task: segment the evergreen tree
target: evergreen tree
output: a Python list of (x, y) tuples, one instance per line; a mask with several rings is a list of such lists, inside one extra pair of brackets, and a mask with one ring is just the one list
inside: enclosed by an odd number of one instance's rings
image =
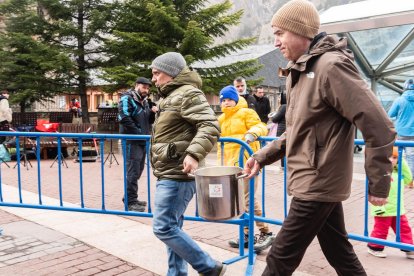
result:
[(71, 72), (71, 66), (69, 58), (61, 53), (56, 47), (51, 47), (35, 37), (33, 31), (38, 27), (38, 20), (35, 1), (19, 1), (19, 3), (10, 3), (1, 7), (2, 14), (14, 14), (6, 20), (6, 31), (0, 34), (0, 85), (3, 89), (7, 89), (13, 93), (10, 99), (12, 103), (18, 103), (21, 108), (22, 113), (35, 102), (49, 101), (55, 95), (62, 92), (69, 85), (69, 80), (67, 72)]
[[(190, 66), (195, 61), (201, 61), (223, 57), (236, 50), (242, 49), (253, 42), (254, 38), (239, 39), (228, 43), (216, 45), (215, 39), (225, 35), (229, 28), (238, 24), (243, 12), (228, 13), (232, 6), (231, 2), (227, 0), (218, 4), (207, 6), (208, 0), (143, 0), (139, 1), (131, 0), (126, 0), (119, 11), (113, 34), (114, 38), (106, 43), (112, 54), (110, 61), (111, 66), (105, 69), (106, 74), (104, 76), (108, 81), (114, 84), (113, 90), (132, 84), (137, 75), (150, 77), (149, 64), (156, 56), (169, 51), (177, 51), (183, 54)], [(204, 92), (216, 92), (224, 86), (232, 82), (235, 77), (240, 75), (251, 76), (260, 68), (256, 60), (249, 60), (218, 68), (211, 68), (207, 70), (199, 70), (204, 82), (203, 88)]]
[[(88, 104), (86, 91), (87, 87), (90, 83), (92, 74), (96, 75), (100, 68), (104, 66), (108, 59), (105, 53), (104, 41), (110, 31), (112, 24), (112, 12), (117, 3), (103, 0), (29, 0), (9, 0), (5, 5), (8, 14), (11, 18), (24, 15), (27, 8), (36, 11), (36, 24), (28, 30), (33, 37), (38, 41), (58, 50), (62, 54), (66, 56), (71, 71), (66, 72), (69, 79), (68, 85), (66, 87), (67, 91), (74, 90), (81, 97), (81, 102), (83, 122), (89, 122)], [(14, 22), (14, 27), (19, 26), (23, 29), (29, 26), (24, 26), (24, 21)], [(32, 6), (23, 8), (21, 3), (36, 3), (36, 6)]]

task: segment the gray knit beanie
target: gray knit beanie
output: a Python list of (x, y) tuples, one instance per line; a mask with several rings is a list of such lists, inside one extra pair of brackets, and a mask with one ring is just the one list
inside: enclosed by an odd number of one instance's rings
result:
[(281, 29), (286, 30), (307, 38), (312, 39), (317, 35), (320, 25), (320, 20), (318, 12), (315, 7), (310, 1), (306, 0), (291, 0), (282, 6), (274, 15), (272, 19), (272, 25)]
[(150, 67), (150, 68), (154, 68), (163, 72), (174, 78), (184, 69), (187, 64), (184, 58), (180, 53), (174, 52), (167, 52), (155, 58), (152, 63)]

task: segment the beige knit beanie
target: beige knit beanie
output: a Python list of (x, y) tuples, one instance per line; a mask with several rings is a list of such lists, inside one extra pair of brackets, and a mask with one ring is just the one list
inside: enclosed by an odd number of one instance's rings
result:
[(312, 39), (317, 35), (320, 25), (320, 21), (318, 12), (315, 7), (310, 1), (306, 0), (291, 0), (281, 7), (274, 15), (272, 19), (272, 25), (279, 28), (283, 30), (289, 31), (302, 36)]

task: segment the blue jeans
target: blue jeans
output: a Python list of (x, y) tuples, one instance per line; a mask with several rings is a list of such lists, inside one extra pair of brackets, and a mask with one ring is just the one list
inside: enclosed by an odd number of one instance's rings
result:
[(195, 181), (183, 182), (172, 180), (159, 180), (156, 184), (156, 190), (153, 217), (153, 232), (160, 240), (166, 244), (167, 248), (169, 269), (167, 274), (168, 276), (187, 275), (187, 261), (198, 273), (205, 273), (215, 268), (216, 262), (193, 241), (191, 237), (182, 230), (184, 213), (195, 192)]

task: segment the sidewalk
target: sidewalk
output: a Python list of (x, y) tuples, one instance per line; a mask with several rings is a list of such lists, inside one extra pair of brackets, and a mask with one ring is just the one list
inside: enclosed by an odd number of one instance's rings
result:
[[(1, 207), (9, 213), (1, 212), (6, 215), (3, 224), (3, 235), (0, 239), (0, 249), (3, 249), (4, 255), (0, 257), (0, 275), (166, 275), (167, 259), (165, 247), (153, 234), (150, 226), (130, 219), (118, 216), (71, 212), (53, 211), (48, 210)], [(215, 259), (224, 260), (236, 257), (236, 253), (199, 242), (200, 246), (211, 254)], [(233, 264), (228, 267), (228, 275), (243, 275), (247, 264), (247, 260)], [(264, 268), (264, 262), (258, 261), (255, 267), (255, 275), (260, 275)], [(37, 195), (29, 192), (24, 192), (23, 197), (29, 201), (35, 200)], [(15, 187), (3, 186), (3, 193), (13, 194), (17, 191)], [(43, 197), (45, 204), (59, 203), (55, 199)], [(198, 275), (194, 270), (190, 269), (189, 275)], [(64, 203), (66, 207), (74, 204)]]
[(157, 275), (112, 255), (62, 233), (48, 228), (4, 211), (0, 211), (1, 223), (3, 230), (3, 234), (0, 238), (0, 275), (92, 275), (120, 275), (124, 276), (141, 275)]
[[(151, 219), (143, 218), (32, 209), (2, 207), (0, 213), (0, 227), (4, 229), (0, 241), (0, 275), (165, 275), (167, 267), (165, 246), (154, 237), (151, 227)], [(184, 228), (195, 240), (215, 258), (223, 261), (238, 255), (236, 249), (229, 248), (227, 241), (237, 235), (237, 227), (233, 225), (185, 221)], [(365, 243), (352, 241), (356, 252), (369, 275), (377, 276), (394, 274), (397, 270), (399, 275), (412, 275), (414, 270), (414, 261), (406, 259), (398, 249), (387, 248), (388, 258), (379, 259), (367, 254)], [(350, 233), (362, 234), (364, 185), (363, 160), (358, 154), (355, 158), (354, 181), (351, 198), (344, 203), (347, 228)], [(272, 165), (266, 171), (266, 216), (274, 218), (283, 218), (282, 192), (282, 174)], [(107, 209), (120, 210), (124, 207), (121, 200), (123, 191), (122, 166), (105, 164), (105, 205)], [(294, 275), (321, 275), (328, 276), (336, 274), (324, 257), (316, 240), (307, 251), (301, 264)], [(101, 208), (100, 170), (99, 163), (85, 163), (83, 168), (84, 172), (84, 184), (85, 206), (93, 208)], [(64, 206), (79, 205), (79, 163), (68, 162), (69, 169), (62, 167), (62, 186)], [(59, 205), (57, 165), (50, 169), (51, 160), (41, 160), (43, 204)], [(23, 193), (22, 198), (25, 203), (37, 203), (37, 163), (32, 161), (34, 167), (27, 170), (22, 167), (21, 176)], [(5, 201), (14, 202), (18, 201), (16, 170), (6, 168), (2, 165), (2, 193)], [(406, 202), (409, 222), (414, 223), (414, 190), (406, 190)], [(235, 276), (244, 275), (247, 261), (243, 260), (229, 266), (227, 275)], [(256, 258), (254, 275), (260, 275), (265, 266), (266, 251)], [(144, 199), (148, 192), (144, 184), (147, 175), (143, 175), (140, 184), (140, 199)], [(210, 165), (215, 165), (215, 155), (211, 153), (206, 161)], [(194, 215), (194, 205), (192, 201), (186, 214)], [(155, 179), (151, 177), (151, 195), (153, 200)], [(272, 225), (271, 230), (276, 233), (280, 227)], [(195, 271), (190, 269), (189, 275), (198, 275)], [(117, 156), (118, 161), (122, 162), (122, 158)]]

